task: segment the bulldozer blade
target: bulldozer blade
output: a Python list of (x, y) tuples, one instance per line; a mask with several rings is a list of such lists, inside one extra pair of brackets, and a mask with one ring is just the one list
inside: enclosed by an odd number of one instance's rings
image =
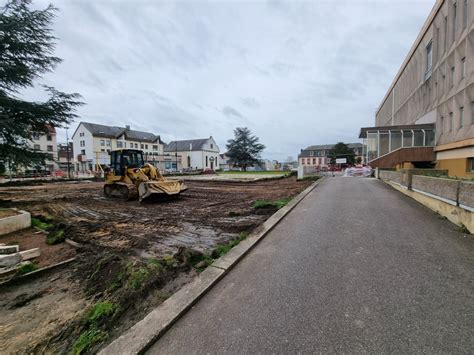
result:
[(149, 198), (153, 196), (177, 196), (188, 188), (181, 182), (177, 181), (150, 181), (148, 182), (143, 182), (138, 186), (139, 200), (142, 201)]

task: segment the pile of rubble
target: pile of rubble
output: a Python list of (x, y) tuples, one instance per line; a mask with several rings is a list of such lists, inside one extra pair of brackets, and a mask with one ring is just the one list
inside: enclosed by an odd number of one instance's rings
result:
[(39, 257), (41, 254), (40, 248), (36, 248), (20, 251), (18, 245), (10, 245), (0, 244), (0, 280), (10, 278), (20, 273), (22, 273), (21, 270), (30, 270), (34, 269), (32, 262), (29, 260)]

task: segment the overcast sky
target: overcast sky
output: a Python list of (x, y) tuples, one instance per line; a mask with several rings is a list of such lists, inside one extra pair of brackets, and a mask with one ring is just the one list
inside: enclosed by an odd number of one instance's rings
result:
[[(149, 131), (162, 136), (165, 141), (213, 136), (224, 153), (226, 140), (231, 138), (235, 127), (248, 126), (267, 147), (262, 157), (283, 160), (290, 156), (296, 157), (300, 149), (309, 145), (358, 141), (359, 127), (374, 125), (374, 113), (434, 4), (434, 0), (393, 1), (215, 1), (211, 2), (195, 1), (168, 2), (156, 1), (61, 0), (53, 2), (60, 11), (54, 23), (54, 30), (58, 40), (56, 55), (64, 59), (54, 72), (46, 75), (41, 82), (67, 92), (79, 92), (87, 104), (79, 109), (80, 118), (71, 127), (71, 135), (80, 120), (118, 126), (131, 125), (132, 129)], [(24, 94), (29, 98), (41, 98), (38, 90), (30, 90)], [(47, 1), (34, 0), (35, 6), (44, 7)], [(59, 141), (65, 141), (65, 132), (59, 131)]]

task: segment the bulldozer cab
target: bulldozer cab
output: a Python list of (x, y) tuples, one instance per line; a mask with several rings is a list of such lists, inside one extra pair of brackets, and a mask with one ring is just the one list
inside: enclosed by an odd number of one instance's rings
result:
[(142, 168), (144, 165), (143, 153), (141, 150), (129, 149), (123, 149), (121, 150), (115, 150), (110, 153), (111, 157), (111, 167), (115, 176), (126, 176), (126, 169), (131, 168)]

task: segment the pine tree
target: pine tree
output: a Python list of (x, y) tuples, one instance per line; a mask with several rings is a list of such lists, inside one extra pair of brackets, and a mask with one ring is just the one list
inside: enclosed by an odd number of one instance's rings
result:
[(52, 35), (51, 23), (58, 10), (50, 4), (43, 10), (31, 10), (31, 0), (9, 0), (6, 5), (0, 8), (0, 165), (13, 165), (17, 167), (44, 164), (47, 154), (36, 152), (29, 147), (28, 143), (35, 134), (47, 134), (48, 126), (62, 127), (71, 122), (76, 116), (74, 112), (77, 106), (81, 105), (79, 93), (67, 94), (48, 86), (42, 86), (50, 98), (44, 102), (33, 102), (22, 99), (20, 93), (21, 89), (33, 86), (35, 80), (41, 78), (42, 74), (52, 71), (61, 60), (53, 55), (56, 38)]
[(333, 147), (329, 153), (329, 157), (331, 158), (331, 164), (335, 164), (336, 162), (336, 158), (346, 158), (347, 160), (347, 164), (354, 164), (355, 160), (355, 155), (353, 150), (346, 144), (342, 142), (339, 142)]
[(227, 154), (229, 157), (230, 163), (237, 167), (241, 167), (243, 171), (246, 171), (247, 167), (261, 164), (260, 159), (260, 153), (265, 149), (264, 145), (259, 143), (259, 138), (252, 135), (250, 130), (245, 127), (241, 128), (236, 128), (234, 131), (235, 138), (228, 141), (226, 146), (228, 150)]

